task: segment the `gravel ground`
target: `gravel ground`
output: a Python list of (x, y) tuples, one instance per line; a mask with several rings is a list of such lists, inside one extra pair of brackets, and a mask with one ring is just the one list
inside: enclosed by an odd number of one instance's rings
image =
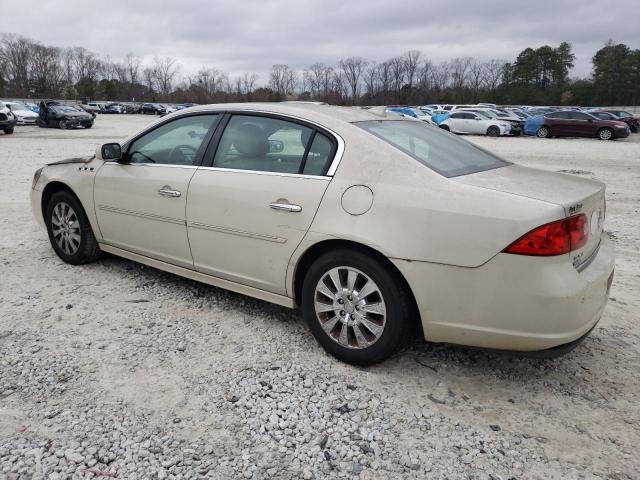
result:
[(335, 362), (314, 342), (299, 313), (197, 283), (113, 257), (80, 268), (64, 264), (54, 254), (45, 235), (34, 223), (27, 201), (33, 171), (46, 162), (92, 152), (98, 144), (125, 137), (151, 121), (147, 116), (99, 116), (93, 129), (66, 131), (19, 127), (12, 136), (0, 135), (0, 167), (2, 172), (0, 240), (0, 479), (66, 479), (108, 477), (127, 479), (251, 478), (304, 479), (336, 478), (539, 479), (640, 478), (639, 342), (637, 313), (640, 306), (640, 135), (614, 143), (586, 139), (474, 138), (470, 139), (516, 163), (604, 180), (608, 185), (608, 228), (617, 248), (617, 267), (609, 304), (596, 331), (572, 353), (552, 362), (417, 342), (389, 361), (366, 370)]

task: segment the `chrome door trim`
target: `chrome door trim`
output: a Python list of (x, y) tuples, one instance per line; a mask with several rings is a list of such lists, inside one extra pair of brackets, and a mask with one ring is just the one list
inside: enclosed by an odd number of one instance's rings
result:
[(276, 172), (263, 171), (251, 170), (239, 169), (235, 169), (220, 167), (210, 167), (200, 166), (199, 169), (202, 170), (218, 171), (222, 172), (237, 173), (264, 175), (287, 177), (294, 177), (307, 179), (314, 180), (331, 180), (331, 176), (322, 176), (299, 174)]
[(198, 222), (189, 222), (188, 227), (219, 232), (227, 234), (245, 237), (283, 244), (287, 242), (286, 238), (251, 232), (218, 226), (200, 223)]
[(110, 206), (106, 205), (98, 205), (98, 209), (106, 212), (126, 215), (153, 220), (169, 223), (180, 225), (186, 225), (186, 221), (170, 217), (166, 217), (144, 212), (128, 210)]
[(115, 164), (123, 166), (135, 166), (158, 167), (180, 168), (189, 169), (196, 169), (199, 167), (195, 165), (181, 165), (169, 164), (147, 163), (123, 163), (116, 161), (104, 161), (105, 164)]

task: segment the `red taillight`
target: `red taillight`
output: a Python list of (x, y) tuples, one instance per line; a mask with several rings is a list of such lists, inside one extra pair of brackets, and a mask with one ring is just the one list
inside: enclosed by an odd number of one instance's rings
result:
[(503, 252), (513, 254), (535, 256), (551, 256), (565, 254), (582, 247), (587, 243), (589, 230), (587, 217), (584, 213), (540, 226), (529, 232), (506, 248)]

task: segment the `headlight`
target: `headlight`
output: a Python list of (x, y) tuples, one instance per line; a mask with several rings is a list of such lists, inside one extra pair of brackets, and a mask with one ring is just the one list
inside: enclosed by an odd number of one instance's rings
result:
[(34, 174), (32, 182), (32, 189), (35, 189), (44, 167), (43, 167), (39, 169), (34, 173)]

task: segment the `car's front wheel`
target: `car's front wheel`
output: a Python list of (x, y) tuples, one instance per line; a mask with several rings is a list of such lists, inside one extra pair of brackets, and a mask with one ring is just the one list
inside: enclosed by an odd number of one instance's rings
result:
[(10, 134), (14, 133), (14, 127), (12, 126), (7, 128), (6, 128), (3, 130), (5, 134)]
[(499, 127), (495, 126), (490, 126), (487, 130), (486, 135), (492, 137), (496, 137), (500, 136), (500, 131)]
[(400, 348), (407, 338), (413, 312), (411, 300), (404, 283), (397, 273), (381, 261), (358, 250), (341, 249), (324, 254), (312, 264), (305, 277), (302, 293), (302, 310), (311, 331), (316, 339), (330, 354), (345, 362), (358, 365), (369, 365), (385, 360)]
[(598, 133), (598, 138), (601, 140), (610, 140), (614, 138), (613, 131), (609, 128), (602, 128)]
[(85, 212), (80, 203), (70, 192), (62, 191), (53, 194), (47, 206), (45, 214), (45, 220), (51, 245), (58, 256), (65, 262), (77, 265), (87, 263), (98, 259), (101, 252)]
[(61, 129), (67, 129), (68, 125), (66, 121), (67, 120), (60, 120), (58, 123), (58, 127)]

